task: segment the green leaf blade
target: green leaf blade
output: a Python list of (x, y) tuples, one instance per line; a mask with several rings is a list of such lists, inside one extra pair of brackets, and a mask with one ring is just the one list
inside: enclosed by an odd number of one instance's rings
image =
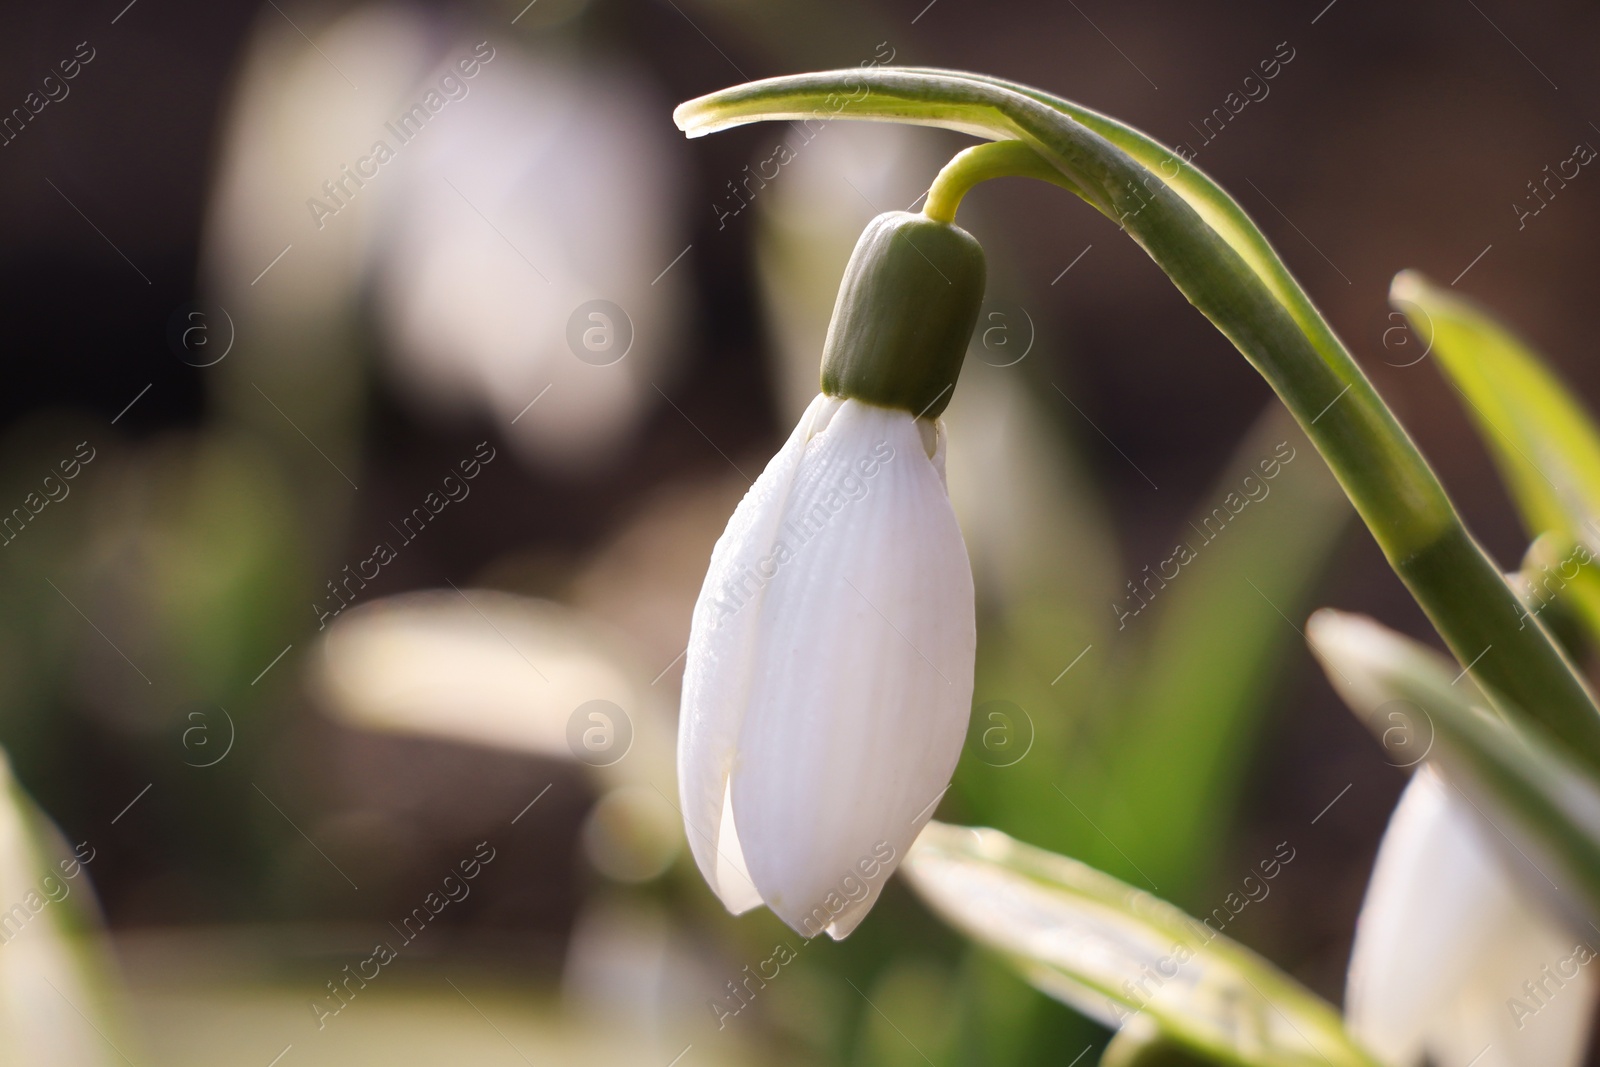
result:
[(1336, 1011), (1258, 956), (1167, 903), (1079, 862), (1022, 844), (997, 831), (930, 823), (903, 865), (916, 891), (948, 922), (1008, 960), (1037, 988), (1113, 1025), (1148, 1019), (1171, 1039), (1215, 1062), (1251, 1067), (1373, 1067), (1374, 1061), (1345, 1033)]
[(1461, 393), (1517, 504), (1531, 538), (1552, 530), (1591, 544), (1600, 543), (1595, 524), (1600, 517), (1600, 428), (1538, 353), (1478, 305), (1407, 270), (1396, 276), (1390, 290), (1391, 304), (1404, 313), (1449, 380)]

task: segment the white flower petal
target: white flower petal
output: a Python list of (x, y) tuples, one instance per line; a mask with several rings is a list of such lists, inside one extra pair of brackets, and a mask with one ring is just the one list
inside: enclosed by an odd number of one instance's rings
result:
[(725, 779), (723, 804), (717, 844), (716, 869), (717, 876), (713, 886), (726, 907), (734, 914), (740, 914), (762, 904), (762, 899), (746, 866), (732, 809), (731, 790)]
[(806, 449), (763, 572), (767, 578), (764, 599), (745, 610), (759, 615), (758, 661), (750, 665), (748, 699), (732, 779), (745, 861), (767, 905), (799, 933), (844, 935), (859, 922), (927, 819), (956, 766), (970, 711), (975, 643), (973, 585), (966, 552), (938, 467), (927, 455), (918, 422), (906, 413), (847, 400)]
[[(1386, 831), (1359, 919), (1346, 996), (1346, 1014), (1352, 1032), (1389, 1065), (1412, 1067), (1426, 1054), (1441, 1067), (1561, 1067), (1581, 1062), (1597, 987), (1593, 973), (1579, 958), (1593, 959), (1593, 950), (1547, 915), (1541, 904), (1517, 883), (1494, 852), (1470, 806), (1439, 774), (1425, 765), (1408, 785)], [(1524, 982), (1545, 986), (1535, 1000)]]
[(837, 406), (837, 402), (819, 394), (793, 432), (739, 504), (713, 550), (708, 572), (694, 611), (686, 659), (679, 730), (678, 775), (681, 803), (691, 849), (703, 877), (735, 914), (755, 905), (736, 835), (723, 829), (729, 774), (751, 684), (762, 590), (750, 577), (756, 565), (770, 553), (813, 423)]

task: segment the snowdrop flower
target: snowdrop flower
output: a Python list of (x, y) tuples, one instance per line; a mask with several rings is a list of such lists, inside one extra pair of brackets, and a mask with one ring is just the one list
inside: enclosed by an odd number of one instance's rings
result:
[(1582, 1061), (1596, 992), (1593, 940), (1573, 935), (1548, 916), (1542, 901), (1530, 897), (1504, 866), (1466, 799), (1426, 764), (1409, 783), (1385, 833), (1358, 922), (1346, 997), (1346, 1017), (1351, 1031), (1390, 1067), (1414, 1067), (1426, 1058), (1439, 1067), (1574, 1067)]
[(921, 216), (895, 211), (872, 220), (852, 255), (825, 342), (820, 394), (737, 508), (716, 547), (693, 615), (684, 682), (678, 757), (682, 807), (692, 851), (708, 883), (734, 914), (764, 903), (801, 935), (844, 937), (863, 919), (946, 789), (964, 740), (973, 686), (975, 630), (972, 572), (944, 482), (946, 435), (938, 418), (950, 396), (983, 296), (982, 250), (964, 230)]

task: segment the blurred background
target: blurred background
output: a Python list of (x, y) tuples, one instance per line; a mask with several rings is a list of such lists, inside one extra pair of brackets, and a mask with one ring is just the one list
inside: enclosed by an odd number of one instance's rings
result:
[[(1106, 1034), (959, 941), (897, 883), (849, 941), (805, 944), (765, 913), (725, 916), (683, 852), (671, 750), (690, 608), (721, 525), (814, 392), (821, 338), (849, 249), (869, 217), (914, 204), (962, 136), (873, 124), (759, 125), (687, 142), (669, 118), (676, 102), (747, 79), (828, 67), (956, 66), (1030, 83), (1105, 111), (1189, 151), (1258, 221), (1438, 468), (1476, 532), (1509, 570), (1527, 545), (1458, 400), (1385, 300), (1392, 274), (1413, 267), (1484, 301), (1527, 335), (1587, 398), (1600, 399), (1600, 370), (1590, 360), (1600, 178), (1544, 181), (1579, 145), (1600, 143), (1591, 52), (1600, 12), (1575, 3), (1039, 3), (630, 0), (213, 4), (114, 0), (17, 8), (0, 16), (0, 302), (7, 334), (0, 426), (0, 733), (32, 827), (33, 855), (92, 854), (67, 896), (0, 946), (0, 978), (61, 1043), (31, 1062), (271, 1063), (1006, 1064), (1090, 1062)], [(1110, 223), (1057, 189), (1011, 180), (979, 187), (961, 213), (990, 256), (990, 292), (949, 421), (951, 489), (973, 557), (981, 617), (974, 730), (939, 818), (987, 825), (1084, 859), (1201, 915), (1226, 907), (1228, 931), (1336, 1002), (1377, 835), (1425, 742), (1383, 750), (1314, 671), (1297, 627), (1313, 605), (1364, 611), (1424, 639), (1432, 634), (1307, 445), (1253, 371)], [(84, 988), (39, 992), (23, 945), (96, 927)], [(1267, 893), (1236, 908), (1242, 880), (1288, 854)], [(38, 881), (13, 869), (3, 909)]]

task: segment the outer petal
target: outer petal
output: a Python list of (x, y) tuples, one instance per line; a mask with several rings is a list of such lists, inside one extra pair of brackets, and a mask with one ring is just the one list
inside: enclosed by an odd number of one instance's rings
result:
[(736, 914), (762, 902), (747, 874), (737, 838), (726, 815), (729, 774), (755, 668), (757, 629), (764, 589), (755, 568), (771, 554), (785, 506), (813, 428), (838, 406), (838, 401), (819, 395), (806, 411), (793, 433), (742, 499), (713, 550), (708, 572), (694, 610), (686, 659), (679, 726), (678, 775), (681, 805), (691, 850), (704, 877), (726, 906)]
[(807, 448), (766, 570), (771, 576), (760, 611), (760, 640), (733, 778), (733, 805), (749, 871), (768, 906), (800, 934), (843, 937), (860, 921), (928, 818), (955, 768), (970, 711), (975, 643), (973, 584), (966, 551), (942, 480), (942, 452), (930, 461), (918, 422), (908, 414), (848, 400)]
[[(1581, 1062), (1597, 985), (1586, 964), (1594, 951), (1546, 915), (1541, 902), (1520, 887), (1495, 853), (1469, 803), (1436, 772), (1424, 766), (1407, 787), (1386, 831), (1357, 927), (1345, 1008), (1352, 1031), (1386, 1062), (1401, 1067), (1419, 1064), (1425, 1052), (1440, 1067), (1563, 1067)], [(1523, 985), (1543, 986), (1536, 999)]]

